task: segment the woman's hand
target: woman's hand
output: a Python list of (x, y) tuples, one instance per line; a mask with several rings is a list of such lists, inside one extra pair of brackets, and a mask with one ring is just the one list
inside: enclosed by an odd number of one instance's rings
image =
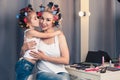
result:
[(47, 58), (48, 57), (44, 54), (45, 53), (41, 51), (35, 52), (36, 51), (31, 51), (30, 55), (35, 58), (39, 60), (46, 60)]

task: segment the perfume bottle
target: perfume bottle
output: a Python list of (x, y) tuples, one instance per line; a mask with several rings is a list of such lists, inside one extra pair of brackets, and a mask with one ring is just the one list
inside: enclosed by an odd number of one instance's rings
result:
[(109, 67), (112, 67), (112, 63), (110, 59), (109, 63)]
[(102, 58), (102, 66), (104, 66), (104, 60), (105, 60), (103, 55)]

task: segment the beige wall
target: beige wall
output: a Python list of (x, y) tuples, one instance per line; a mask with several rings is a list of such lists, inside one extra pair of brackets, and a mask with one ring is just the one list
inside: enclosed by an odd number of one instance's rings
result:
[(80, 42), (81, 48), (80, 46), (81, 50), (81, 62), (84, 62), (86, 58), (89, 47), (89, 15), (87, 15), (89, 11), (89, 0), (81, 0), (80, 3), (80, 11), (85, 12), (85, 15), (80, 17), (80, 24), (81, 22), (80, 27)]

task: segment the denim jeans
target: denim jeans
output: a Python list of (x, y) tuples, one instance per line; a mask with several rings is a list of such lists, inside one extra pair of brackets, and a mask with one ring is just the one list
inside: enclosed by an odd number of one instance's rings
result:
[(43, 72), (39, 72), (36, 77), (36, 80), (70, 80), (70, 77), (68, 73), (62, 72), (55, 74), (56, 73)]
[(18, 61), (15, 66), (16, 76), (16, 80), (27, 80), (27, 79), (32, 72), (34, 65), (35, 64), (33, 64), (28, 61), (24, 59), (22, 59)]

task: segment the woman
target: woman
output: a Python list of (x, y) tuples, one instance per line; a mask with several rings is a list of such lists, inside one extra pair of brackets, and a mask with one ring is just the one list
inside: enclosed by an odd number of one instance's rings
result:
[[(32, 51), (30, 54), (30, 55), (39, 60), (37, 64), (38, 71), (37, 75), (36, 80), (70, 80), (68, 72), (66, 71), (64, 66), (65, 64), (69, 64), (69, 52), (66, 40), (64, 34), (59, 34), (61, 35), (58, 35), (54, 37), (47, 39), (49, 38), (44, 39), (40, 39), (39, 47), (39, 51), (37, 52)], [(54, 3), (50, 2), (49, 3), (45, 9), (43, 11), (43, 7), (41, 6), (42, 9), (39, 10), (41, 10), (42, 16), (40, 16), (40, 24), (43, 31), (43, 33), (51, 33), (55, 32), (55, 28), (58, 27), (59, 21), (61, 20), (61, 16), (59, 7), (58, 5), (54, 5)]]

